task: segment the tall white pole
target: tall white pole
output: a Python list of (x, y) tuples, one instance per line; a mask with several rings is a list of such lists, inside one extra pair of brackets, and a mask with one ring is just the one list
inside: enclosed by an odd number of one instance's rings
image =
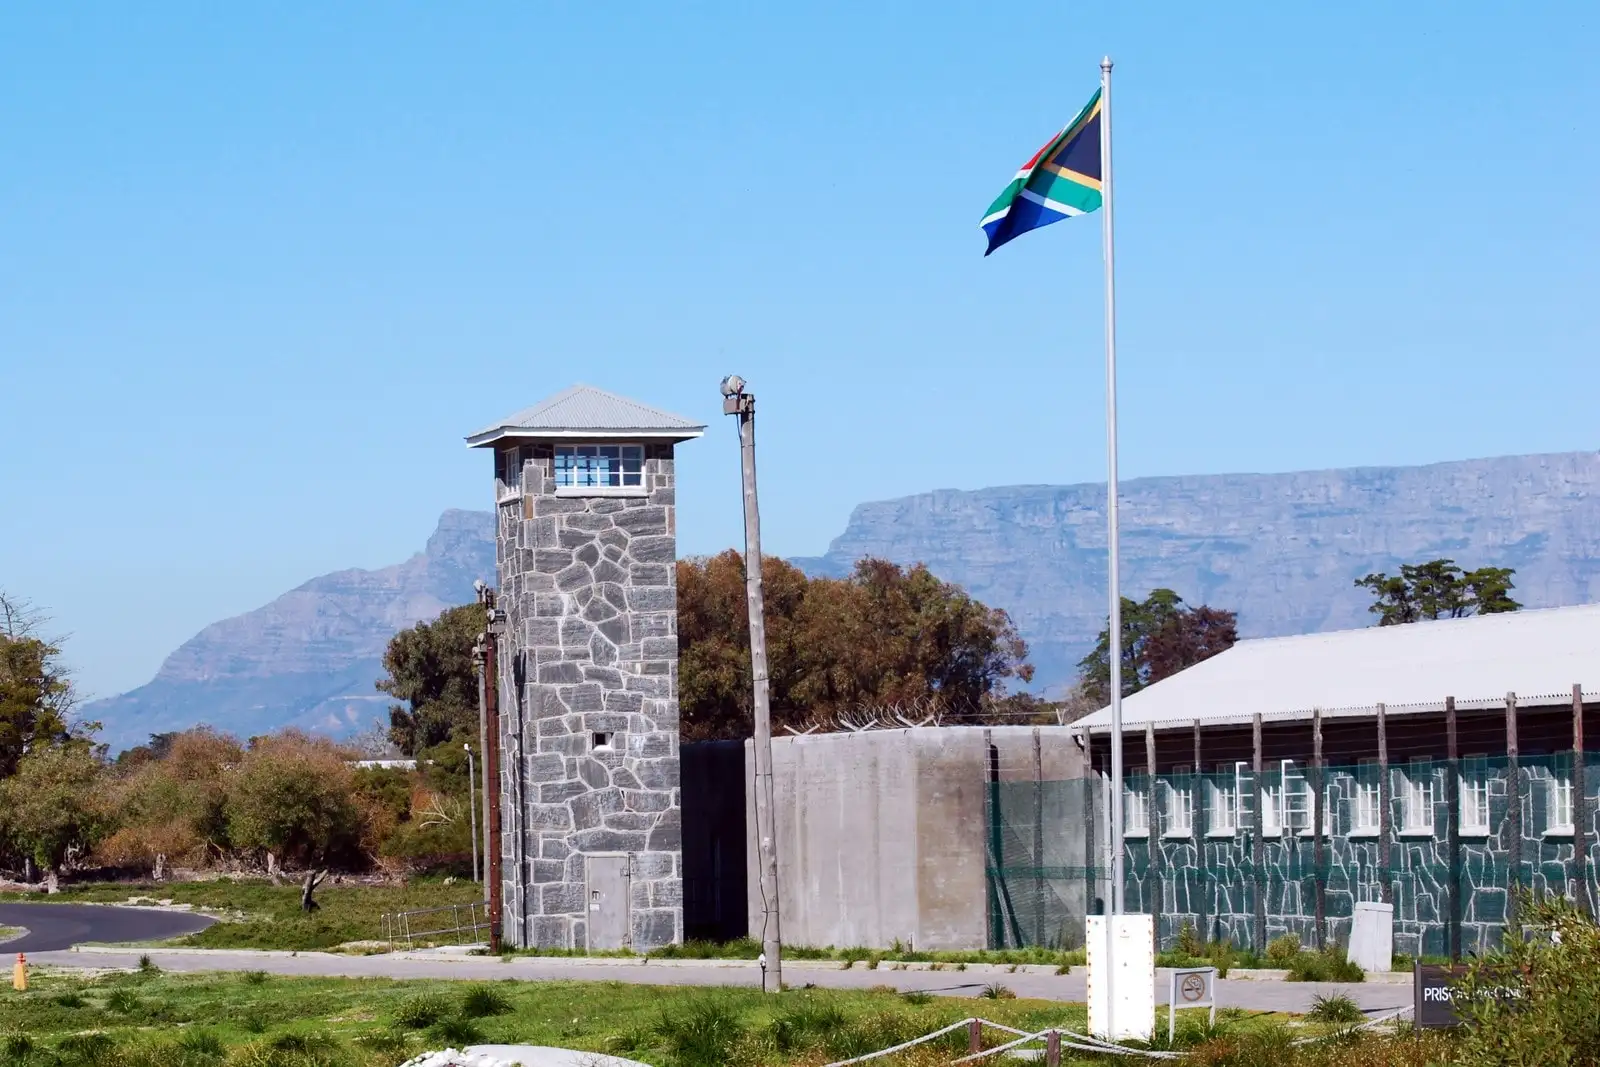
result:
[(1111, 765), (1112, 789), (1110, 818), (1112, 829), (1111, 886), (1111, 915), (1124, 914), (1124, 845), (1121, 659), (1122, 655), (1117, 458), (1118, 448), (1116, 384), (1116, 322), (1114, 276), (1114, 233), (1111, 122), (1111, 79), (1112, 61), (1108, 55), (1101, 61), (1101, 109), (1100, 128), (1103, 240), (1105, 275), (1105, 333), (1107, 385), (1107, 454), (1108, 472), (1107, 503), (1109, 592), (1109, 671), (1111, 722)]

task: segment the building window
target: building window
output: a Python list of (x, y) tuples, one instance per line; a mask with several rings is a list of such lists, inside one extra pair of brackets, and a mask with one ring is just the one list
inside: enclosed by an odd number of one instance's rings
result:
[(1281, 836), (1283, 816), (1283, 792), (1281, 783), (1277, 785), (1263, 784), (1260, 789), (1263, 835), (1271, 837)]
[(1572, 778), (1567, 774), (1557, 770), (1548, 782), (1547, 834), (1569, 835), (1574, 833), (1574, 798)]
[(501, 482), (500, 493), (501, 498), (518, 493), (521, 488), (522, 460), (522, 449), (517, 446), (502, 450), (499, 454), (500, 468), (497, 472), (497, 476)]
[(1402, 834), (1433, 835), (1435, 825), (1434, 818), (1437, 795), (1437, 783), (1431, 770), (1420, 768), (1405, 776), (1402, 809)]
[(1176, 838), (1186, 838), (1192, 835), (1193, 827), (1194, 794), (1190, 788), (1169, 783), (1165, 785), (1166, 799), (1166, 827), (1162, 836)]
[(643, 445), (574, 445), (555, 447), (555, 481), (557, 489), (617, 489), (642, 487)]
[(1145, 792), (1125, 786), (1123, 796), (1124, 818), (1124, 836), (1135, 837), (1147, 836), (1149, 832), (1149, 817), (1148, 798)]
[(1472, 836), (1487, 836), (1490, 832), (1489, 791), (1488, 776), (1481, 767), (1471, 766), (1462, 773), (1460, 783), (1459, 806), (1459, 833)]
[(1356, 781), (1352, 809), (1352, 835), (1376, 835), (1380, 830), (1381, 822), (1380, 799), (1380, 788), (1378, 782)]
[(1231, 770), (1220, 773), (1208, 786), (1209, 801), (1208, 836), (1233, 836), (1238, 829), (1237, 799), (1239, 795), (1236, 778), (1224, 778), (1223, 773), (1237, 773)]

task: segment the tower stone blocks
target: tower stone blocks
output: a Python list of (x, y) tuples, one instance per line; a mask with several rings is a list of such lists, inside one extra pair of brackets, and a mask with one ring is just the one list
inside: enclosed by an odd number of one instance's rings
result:
[(501, 608), (506, 612), (500, 653), (503, 916), (505, 940), (522, 946), (591, 949), (629, 947), (641, 952), (683, 939), (678, 738), (674, 445), (699, 434), (704, 427), (597, 390), (578, 386), (467, 440), (496, 448), (497, 548)]

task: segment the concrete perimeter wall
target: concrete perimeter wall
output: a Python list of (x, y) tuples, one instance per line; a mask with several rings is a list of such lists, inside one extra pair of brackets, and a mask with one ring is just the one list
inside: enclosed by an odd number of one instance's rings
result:
[[(774, 788), (778, 843), (782, 937), (785, 943), (812, 946), (887, 948), (895, 942), (919, 950), (980, 949), (987, 944), (985, 800), (993, 765), (1000, 781), (1082, 779), (1088, 761), (1064, 727), (930, 727), (774, 738)], [(750, 937), (761, 937), (762, 906), (753, 788), (746, 795)], [(746, 744), (746, 782), (754, 782), (753, 746)]]

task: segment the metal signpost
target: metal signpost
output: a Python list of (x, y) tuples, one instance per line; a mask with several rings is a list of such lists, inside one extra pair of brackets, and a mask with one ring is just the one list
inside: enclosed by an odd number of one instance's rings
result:
[(1218, 971), (1213, 967), (1175, 969), (1171, 972), (1169, 990), (1169, 1045), (1175, 1033), (1175, 1016), (1177, 1008), (1209, 1008), (1209, 1019), (1214, 1028), (1216, 1016), (1215, 984)]

